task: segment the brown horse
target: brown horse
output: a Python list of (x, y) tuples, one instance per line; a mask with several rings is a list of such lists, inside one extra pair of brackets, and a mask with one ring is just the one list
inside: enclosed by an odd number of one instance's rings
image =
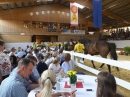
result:
[[(99, 55), (104, 58), (107, 58), (107, 56), (110, 52), (110, 58), (114, 60), (117, 60), (117, 56), (116, 49), (114, 45), (109, 43), (105, 41), (99, 41), (93, 42), (90, 40), (86, 38), (81, 38), (79, 39), (82, 44), (84, 44), (85, 48), (84, 52), (85, 54), (89, 54), (93, 56), (94, 55)], [(110, 65), (107, 65), (109, 70), (110, 73), (111, 71)], [(99, 67), (102, 68), (104, 64), (105, 63), (101, 63), (103, 64)], [(95, 68), (95, 66), (92, 60), (93, 67)], [(119, 71), (118, 67), (116, 67), (118, 71)]]

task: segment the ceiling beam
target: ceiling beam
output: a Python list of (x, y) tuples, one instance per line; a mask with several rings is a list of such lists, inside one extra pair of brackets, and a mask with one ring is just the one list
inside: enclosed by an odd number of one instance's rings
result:
[[(113, 18), (113, 19), (120, 20), (127, 22), (129, 25), (130, 23), (130, 21), (128, 21), (124, 19), (119, 16), (118, 16), (111, 12), (107, 10), (102, 11), (102, 14)], [(67, 0), (69, 1), (76, 2), (90, 8), (91, 9), (93, 9), (92, 4), (92, 2), (84, 0)], [(130, 1), (130, 0), (129, 0), (129, 1)]]
[(37, 1), (35, 0), (0, 0), (0, 3), (5, 3), (5, 1), (10, 2), (24, 2), (33, 1)]

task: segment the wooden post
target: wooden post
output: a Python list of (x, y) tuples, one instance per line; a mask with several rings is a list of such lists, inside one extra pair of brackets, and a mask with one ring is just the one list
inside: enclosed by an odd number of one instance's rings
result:
[(82, 30), (82, 24), (80, 24), (80, 30)]
[(57, 32), (61, 33), (60, 30), (60, 23), (57, 23)]
[(85, 32), (86, 35), (88, 31), (88, 21), (87, 24), (85, 26), (85, 30), (86, 34)]

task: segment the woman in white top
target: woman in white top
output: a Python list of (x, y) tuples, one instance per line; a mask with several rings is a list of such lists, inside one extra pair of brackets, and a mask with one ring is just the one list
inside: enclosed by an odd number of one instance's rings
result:
[(49, 66), (53, 61), (54, 59), (55, 58), (51, 57), (51, 53), (47, 53), (45, 56), (44, 60), (42, 61), (46, 63), (49, 68)]
[(52, 93), (52, 88), (55, 84), (56, 76), (54, 72), (52, 71), (54, 70), (49, 69), (47, 70), (46, 70), (43, 72), (39, 81), (40, 87), (40, 91), (38, 88), (34, 90), (31, 91), (28, 95), (28, 97), (57, 97), (61, 95), (64, 97), (72, 97), (76, 96), (71, 93), (67, 92), (62, 92)]
[(55, 73), (55, 74), (59, 73), (61, 69), (60, 64), (60, 59), (61, 58), (57, 57), (55, 59), (54, 57), (53, 63), (50, 64), (49, 68), (53, 70)]
[(63, 63), (62, 64), (63, 73), (67, 75), (67, 73), (68, 71), (73, 69), (72, 64), (70, 64), (71, 57), (72, 56), (68, 53), (65, 54), (65, 59)]

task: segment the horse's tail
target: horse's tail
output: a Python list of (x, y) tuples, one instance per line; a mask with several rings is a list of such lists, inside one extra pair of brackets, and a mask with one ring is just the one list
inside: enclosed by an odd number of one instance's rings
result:
[(117, 60), (118, 58), (116, 51), (116, 48), (114, 44), (109, 43), (110, 53), (110, 58), (114, 60)]

